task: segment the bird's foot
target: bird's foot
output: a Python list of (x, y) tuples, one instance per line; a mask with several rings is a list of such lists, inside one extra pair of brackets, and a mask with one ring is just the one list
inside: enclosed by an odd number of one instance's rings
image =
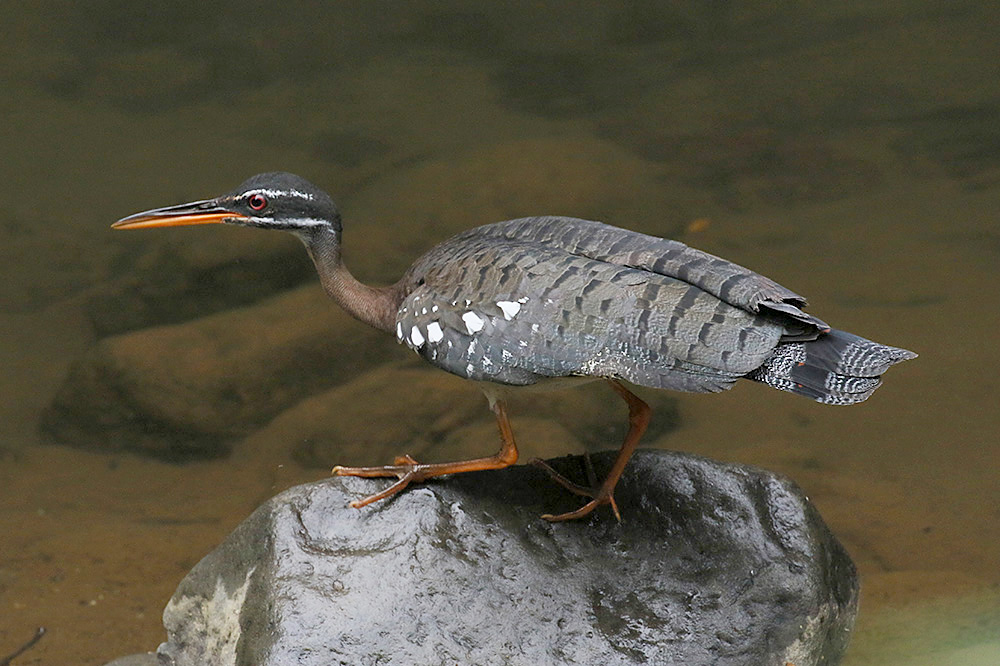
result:
[(589, 515), (593, 510), (602, 505), (609, 503), (617, 521), (621, 523), (621, 518), (612, 493), (604, 494), (602, 490), (595, 493), (594, 498), (575, 511), (568, 512), (560, 514), (542, 514), (541, 518), (550, 522), (559, 522), (578, 519)]
[(550, 477), (554, 481), (576, 495), (591, 497), (595, 496), (593, 488), (597, 485), (596, 478), (589, 455), (585, 453), (585, 460), (587, 469), (588, 479), (591, 484), (589, 487), (578, 484), (570, 480), (557, 471), (544, 460), (536, 458), (530, 461), (531, 465), (543, 469)]
[(429, 466), (421, 464), (407, 454), (395, 457), (393, 465), (366, 467), (347, 467), (338, 465), (333, 468), (332, 473), (337, 476), (353, 476), (369, 478), (396, 477), (398, 481), (379, 492), (358, 500), (350, 501), (351, 508), (360, 508), (389, 497), (405, 489), (410, 483), (421, 481), (435, 475), (430, 473)]
[(609, 504), (617, 520), (621, 521), (620, 514), (613, 496), (614, 485), (609, 486), (605, 482), (598, 487), (595, 474), (589, 454), (585, 454), (585, 459), (588, 478), (592, 486), (588, 487), (578, 484), (570, 480), (558, 472), (546, 462), (540, 459), (531, 460), (531, 464), (544, 470), (549, 474), (550, 478), (574, 494), (592, 498), (591, 500), (575, 511), (558, 514), (542, 514), (542, 518), (551, 522), (559, 522), (581, 518), (589, 514), (597, 507), (605, 504)]

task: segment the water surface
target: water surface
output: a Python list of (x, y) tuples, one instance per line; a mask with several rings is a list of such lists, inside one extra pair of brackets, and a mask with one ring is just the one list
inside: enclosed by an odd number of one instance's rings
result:
[[(1000, 266), (1000, 86), (995, 75), (996, 11), (979, 3), (914, 1), (807, 7), (753, 3), (571, 3), (543, 9), (535, 3), (318, 3), (185, 2), (153, 7), (107, 1), (74, 6), (52, 1), (8, 7), (1, 53), (0, 255), (4, 268), (0, 296), (0, 656), (46, 625), (49, 635), (16, 662), (98, 664), (161, 642), (160, 611), (182, 575), (259, 503), (285, 487), (324, 475), (293, 460), (280, 441), (235, 442), (232, 457), (176, 465), (133, 454), (45, 445), (37, 424), (75, 362), (103, 338), (150, 325), (180, 324), (314, 281), (296, 241), (268, 239), (246, 230), (196, 228), (143, 234), (110, 233), (109, 222), (136, 210), (221, 193), (259, 170), (293, 170), (330, 189), (345, 214), (347, 260), (361, 277), (387, 283), (431, 243), (465, 227), (515, 216), (550, 213), (588, 217), (679, 239), (757, 269), (810, 298), (812, 311), (841, 328), (920, 352), (921, 358), (894, 369), (873, 399), (850, 409), (829, 408), (749, 383), (721, 396), (678, 396), (678, 427), (647, 443), (783, 471), (802, 485), (857, 562), (862, 576), (862, 611), (846, 664), (992, 664), (1000, 661), (1000, 519), (997, 270)], [(495, 443), (477, 438), (456, 445), (468, 454), (485, 454)], [(222, 299), (211, 283), (240, 272)]]

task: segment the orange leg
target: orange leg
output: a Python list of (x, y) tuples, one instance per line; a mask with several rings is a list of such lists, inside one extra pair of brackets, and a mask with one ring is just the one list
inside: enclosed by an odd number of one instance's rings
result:
[(392, 465), (368, 467), (351, 467), (337, 466), (333, 468), (332, 473), (339, 476), (380, 477), (397, 477), (398, 481), (380, 492), (350, 503), (352, 507), (359, 508), (396, 494), (413, 482), (417, 482), (443, 475), (484, 470), (500, 469), (514, 464), (519, 457), (506, 409), (505, 401), (496, 400), (492, 406), (499, 428), (502, 446), (499, 452), (493, 456), (449, 463), (437, 463), (421, 464), (408, 455), (398, 456)]
[(586, 516), (601, 504), (610, 504), (617, 519), (620, 520), (620, 515), (614, 501), (613, 492), (623, 472), (650, 420), (651, 410), (647, 404), (616, 380), (608, 379), (609, 385), (627, 402), (629, 409), (629, 429), (618, 454), (605, 480), (596, 490), (583, 487), (568, 480), (542, 461), (534, 461), (536, 465), (546, 469), (552, 478), (571, 491), (577, 494), (593, 498), (578, 510), (557, 515), (546, 514), (541, 517), (552, 522), (576, 519)]

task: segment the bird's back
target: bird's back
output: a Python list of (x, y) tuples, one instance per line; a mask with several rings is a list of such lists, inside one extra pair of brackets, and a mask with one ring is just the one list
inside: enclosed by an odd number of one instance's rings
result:
[(482, 226), (457, 235), (447, 243), (463, 244), (472, 239), (491, 239), (529, 242), (560, 249), (566, 253), (612, 264), (636, 268), (655, 274), (676, 278), (695, 286), (729, 304), (756, 313), (763, 307), (782, 311), (819, 329), (829, 328), (820, 320), (797, 309), (806, 304), (806, 299), (766, 277), (737, 264), (686, 245), (678, 241), (653, 236), (593, 221), (557, 216), (545, 216), (518, 219)]
[(405, 280), (411, 287), (398, 316), (397, 335), (431, 362), (451, 372), (473, 379), (527, 385), (543, 378), (575, 375), (617, 377), (641, 385), (687, 391), (718, 391), (729, 387), (735, 380), (761, 366), (783, 337), (816, 337), (826, 325), (797, 308), (805, 299), (768, 279), (742, 267), (678, 243), (594, 222), (562, 217), (522, 218), (472, 229), (447, 240), (417, 260)]

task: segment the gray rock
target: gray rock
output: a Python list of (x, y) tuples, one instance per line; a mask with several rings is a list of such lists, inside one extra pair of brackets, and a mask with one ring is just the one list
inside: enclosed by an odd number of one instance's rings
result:
[(161, 666), (161, 662), (155, 653), (142, 653), (118, 658), (104, 665), (107, 666)]
[(41, 420), (41, 429), (50, 441), (81, 447), (138, 451), (168, 459), (218, 456), (227, 452), (231, 442), (245, 436), (277, 414), (307, 396), (326, 389), (393, 353), (397, 346), (393, 338), (354, 321), (328, 299), (317, 285), (294, 290), (254, 306), (228, 311), (183, 324), (153, 328), (104, 339), (74, 366)]
[[(347, 508), (347, 501), (384, 485), (384, 480), (332, 479), (293, 488), (263, 505), (185, 577), (163, 614), (169, 639), (157, 650), (162, 661), (173, 666), (431, 664), (521, 665), (560, 664), (810, 665), (838, 663), (856, 615), (857, 581), (854, 565), (799, 489), (790, 481), (756, 468), (718, 463), (687, 454), (643, 450), (632, 460), (615, 494), (623, 517), (618, 524), (606, 508), (584, 521), (549, 525), (538, 514), (575, 509), (580, 502), (531, 466), (463, 475), (424, 485), (361, 511)], [(582, 481), (585, 477), (580, 457), (553, 460), (555, 467)], [(613, 453), (601, 453), (592, 460), (599, 475), (609, 466)]]

